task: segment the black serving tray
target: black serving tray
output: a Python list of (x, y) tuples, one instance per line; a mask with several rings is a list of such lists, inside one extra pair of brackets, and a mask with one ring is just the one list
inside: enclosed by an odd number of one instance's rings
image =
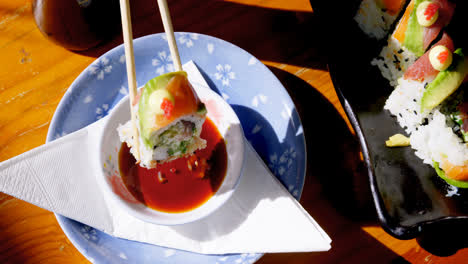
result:
[[(378, 218), (383, 228), (394, 237), (401, 239), (419, 238), (432, 236), (449, 247), (465, 247), (468, 235), (468, 189), (459, 189), (456, 195), (449, 196), (452, 187), (438, 177), (434, 169), (415, 156), (414, 152), (410, 147), (388, 148), (385, 143), (389, 136), (399, 133), (406, 134), (396, 121), (383, 107), (387, 98), (393, 89), (381, 75), (378, 69), (369, 63), (378, 54), (387, 40), (378, 41), (367, 37), (359, 28), (353, 17), (361, 1), (334, 1), (310, 0), (316, 16), (320, 16), (322, 26), (319, 32), (323, 37), (324, 45), (327, 49), (329, 69), (335, 89), (360, 142), (362, 151), (367, 168), (371, 190)], [(447, 30), (455, 40), (455, 44), (464, 45), (466, 32), (463, 28), (467, 27), (466, 16), (462, 10), (467, 10), (461, 3), (457, 8), (451, 25)], [(457, 241), (456, 245), (451, 245), (453, 241)], [(310, 29), (312, 35), (315, 29)]]

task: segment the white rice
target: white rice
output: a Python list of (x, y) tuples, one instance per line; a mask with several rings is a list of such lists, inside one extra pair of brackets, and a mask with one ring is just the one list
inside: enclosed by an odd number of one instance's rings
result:
[(426, 82), (420, 82), (401, 78), (397, 81), (398, 85), (388, 98), (385, 104), (384, 109), (388, 110), (393, 115), (396, 117), (401, 127), (403, 127), (408, 134), (413, 133), (423, 123), (426, 118), (430, 119), (430, 112), (421, 113), (421, 108), (420, 103)]
[(398, 123), (410, 136), (410, 143), (412, 148), (415, 149), (415, 154), (422, 159), (424, 163), (432, 165), (434, 161), (441, 163), (444, 158), (454, 165), (461, 166), (468, 165), (468, 147), (452, 130), (445, 115), (440, 112), (440, 105), (432, 110), (433, 111), (421, 113), (420, 103), (426, 82), (420, 82), (399, 78), (398, 85), (388, 98), (385, 104), (384, 108), (397, 118)]
[(440, 163), (445, 159), (457, 166), (461, 166), (468, 165), (468, 147), (458, 136), (453, 133), (451, 127), (447, 126), (446, 118), (439, 110), (435, 110), (432, 119), (428, 125), (422, 126), (410, 136), (411, 147), (416, 150), (415, 154), (425, 162), (423, 163), (431, 164), (435, 161)]
[(394, 15), (389, 14), (389, 13), (384, 11), (377, 5), (375, 0), (363, 0), (354, 18), (354, 19), (358, 24), (362, 31), (371, 37), (379, 40), (384, 38), (387, 34), (391, 27), (391, 26), (397, 17), (399, 12)]
[(409, 51), (398, 42), (393, 36), (388, 37), (387, 45), (381, 51), (378, 57), (373, 59), (371, 62), (371, 64), (378, 67), (383, 77), (390, 81), (390, 85), (394, 87), (398, 85), (398, 79), (402, 77), (407, 69), (417, 60), (417, 56), (410, 51)]

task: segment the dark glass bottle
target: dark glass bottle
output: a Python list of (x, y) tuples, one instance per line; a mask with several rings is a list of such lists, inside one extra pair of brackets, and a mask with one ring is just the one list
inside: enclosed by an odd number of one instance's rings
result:
[(96, 46), (104, 41), (109, 39), (121, 30), (120, 13), (119, 0), (33, 0), (32, 4), (35, 21), (41, 32), (51, 40), (57, 44), (71, 50), (85, 50)]

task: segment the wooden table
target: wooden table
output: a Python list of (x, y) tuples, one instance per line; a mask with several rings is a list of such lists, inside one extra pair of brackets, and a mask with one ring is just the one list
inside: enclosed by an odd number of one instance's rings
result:
[[(290, 254), (267, 254), (257, 263), (467, 263), (468, 250), (464, 249), (446, 257), (433, 255), (421, 247), (416, 240), (400, 241), (388, 235), (377, 222), (357, 141), (337, 97), (327, 69), (327, 56), (323, 50), (324, 41), (320, 33), (321, 26), (308, 0), (245, 0), (217, 1), (175, 0), (169, 2), (176, 31), (186, 31), (207, 34), (229, 41), (253, 54), (269, 67), (289, 91), (302, 118), (307, 141), (309, 162), (306, 181), (301, 203), (334, 240), (330, 252)], [(44, 144), (49, 125), (55, 109), (70, 84), (88, 65), (107, 50), (122, 43), (122, 37), (118, 35), (106, 44), (85, 52), (72, 52), (54, 44), (44, 37), (35, 25), (30, 0), (3, 0), (0, 6), (0, 161), (8, 159), (40, 145)], [(0, 193), (0, 263), (88, 263), (65, 236), (52, 213), (7, 195)], [(163, 31), (155, 0), (133, 0), (132, 5), (135, 37)], [(318, 122), (326, 122), (327, 131), (316, 129)]]

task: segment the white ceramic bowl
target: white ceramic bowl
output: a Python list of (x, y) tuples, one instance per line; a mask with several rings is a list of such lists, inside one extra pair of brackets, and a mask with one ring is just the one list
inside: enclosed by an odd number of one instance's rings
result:
[(206, 105), (208, 112), (207, 116), (213, 121), (226, 142), (227, 157), (227, 170), (226, 175), (219, 189), (210, 199), (200, 206), (190, 211), (179, 213), (168, 213), (159, 211), (149, 208), (136, 200), (126, 188), (120, 176), (118, 161), (118, 153), (121, 145), (117, 131), (118, 125), (127, 122), (130, 118), (130, 114), (128, 97), (124, 98), (113, 108), (107, 121), (104, 127), (104, 132), (100, 140), (100, 156), (99, 158), (101, 170), (98, 176), (98, 181), (106, 196), (108, 197), (120, 207), (130, 214), (146, 222), (164, 225), (173, 225), (186, 223), (198, 220), (208, 215), (224, 204), (230, 197), (233, 193), (239, 181), (242, 171), (244, 160), (244, 137), (240, 122), (234, 111), (221, 97), (211, 90), (206, 88), (202, 88), (196, 89), (197, 94)]

